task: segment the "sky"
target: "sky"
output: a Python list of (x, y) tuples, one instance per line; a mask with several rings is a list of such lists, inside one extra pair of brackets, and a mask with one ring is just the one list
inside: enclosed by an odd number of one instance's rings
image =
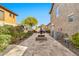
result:
[(45, 24), (47, 25), (50, 21), (50, 16), (49, 12), (51, 8), (51, 4), (49, 3), (3, 3), (1, 4), (0, 2), (0, 6), (1, 5), (16, 13), (17, 15), (18, 13), (17, 19), (17, 23), (19, 23), (23, 20), (29, 16), (31, 16), (35, 17), (38, 21), (38, 25)]

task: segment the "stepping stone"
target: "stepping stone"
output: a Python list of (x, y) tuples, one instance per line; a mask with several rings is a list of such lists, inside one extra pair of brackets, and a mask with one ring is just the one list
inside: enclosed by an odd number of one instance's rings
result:
[(3, 55), (6, 56), (22, 56), (25, 51), (26, 51), (27, 47), (18, 45), (15, 46), (15, 47)]

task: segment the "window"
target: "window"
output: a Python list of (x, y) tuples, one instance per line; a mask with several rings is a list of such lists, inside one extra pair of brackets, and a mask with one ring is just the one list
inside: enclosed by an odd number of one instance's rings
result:
[(72, 16), (68, 16), (68, 22), (73, 22), (75, 18), (74, 15), (70, 15)]
[(56, 11), (56, 17), (60, 16), (59, 15), (59, 8), (57, 6)]
[(15, 15), (13, 15), (13, 18), (15, 18)]
[(10, 13), (9, 16), (12, 17), (13, 17), (13, 14)]
[(4, 18), (4, 12), (0, 10), (0, 20), (3, 20)]

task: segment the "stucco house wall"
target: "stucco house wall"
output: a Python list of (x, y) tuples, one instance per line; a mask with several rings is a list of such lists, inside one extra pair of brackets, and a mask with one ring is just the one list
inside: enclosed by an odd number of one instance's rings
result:
[(18, 15), (15, 14), (11, 11), (10, 11), (4, 7), (2, 6), (0, 6), (0, 11), (4, 12), (3, 13), (3, 20), (0, 20), (0, 24), (3, 24), (1, 25), (5, 24), (12, 25), (16, 25), (16, 16)]
[[(71, 3), (56, 3), (55, 5), (54, 3), (52, 10), (50, 14), (51, 16), (51, 23), (55, 24), (54, 25), (55, 31), (59, 31), (59, 29), (62, 29), (63, 34), (64, 33), (68, 33), (66, 34), (71, 35), (77, 32), (79, 32), (79, 4)], [(68, 21), (71, 19), (73, 19), (73, 21)], [(58, 12), (57, 10), (58, 8)]]

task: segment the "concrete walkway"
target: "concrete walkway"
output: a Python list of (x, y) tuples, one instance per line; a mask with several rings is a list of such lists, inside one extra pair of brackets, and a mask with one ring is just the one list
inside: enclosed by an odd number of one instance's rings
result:
[(31, 37), (27, 39), (19, 45), (28, 47), (24, 53), (23, 56), (77, 56), (75, 54), (61, 44), (57, 41), (47, 34), (45, 33), (46, 38), (47, 36), (47, 41), (41, 41), (43, 42), (36, 41), (36, 37), (38, 36), (38, 33), (34, 33)]
[(38, 33), (34, 33), (32, 36), (25, 40), (21, 43), (18, 45), (11, 45), (8, 47), (7, 47), (6, 51), (1, 55), (6, 56), (77, 56), (75, 54), (68, 49), (62, 45), (57, 41), (47, 34), (44, 35), (47, 37), (47, 41), (43, 41), (39, 42), (41, 41), (36, 41), (36, 37), (38, 36)]
[[(2, 55), (7, 56), (22, 56), (25, 51), (27, 48), (27, 47), (22, 46), (18, 45), (12, 45), (7, 48), (9, 51), (6, 52)], [(8, 49), (11, 48), (13, 49)], [(14, 46), (14, 48), (12, 47)]]

